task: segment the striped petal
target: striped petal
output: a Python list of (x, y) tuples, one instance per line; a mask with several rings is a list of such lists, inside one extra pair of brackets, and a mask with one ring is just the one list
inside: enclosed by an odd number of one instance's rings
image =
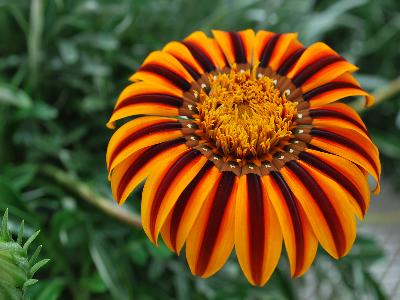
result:
[(263, 182), (269, 198), (277, 214), (290, 264), (291, 275), (296, 277), (301, 275), (308, 270), (314, 259), (316, 254), (318, 242), (307, 219), (306, 215), (302, 207), (280, 173), (275, 171), (269, 176), (263, 177)]
[(165, 221), (178, 199), (180, 195), (187, 186), (195, 177), (207, 161), (205, 157), (201, 155), (199, 151), (192, 149), (180, 154), (168, 163), (160, 163), (155, 166), (157, 173), (151, 173), (146, 182), (143, 190), (142, 199), (141, 212), (143, 228), (148, 237), (153, 243), (157, 243), (157, 237)]
[(240, 177), (237, 194), (235, 220), (235, 248), (240, 265), (247, 279), (254, 285), (262, 286), (267, 282), (276, 267), (281, 253), (282, 239), (281, 231), (276, 214), (262, 182), (261, 177), (255, 174), (249, 174)]
[(378, 150), (371, 140), (351, 129), (329, 126), (331, 127), (326, 126), (322, 128), (313, 128), (311, 131), (312, 138), (310, 144), (331, 153), (338, 155), (355, 163), (372, 175), (377, 184), (374, 190), (375, 194), (379, 192), (379, 185), (381, 169)]
[[(263, 68), (269, 67), (275, 71), (279, 70), (292, 56), (296, 51), (303, 48), (301, 44), (297, 39), (297, 33), (278, 34), (265, 31), (259, 31), (256, 36), (254, 51), (254, 57), (255, 63), (259, 62), (259, 66)], [(292, 61), (292, 66), (294, 63)]]
[(188, 72), (192, 77), (192, 78), (196, 80), (200, 78), (202, 73), (203, 74), (206, 72), (192, 54), (189, 48), (183, 43), (174, 41), (167, 44), (162, 50), (170, 54), (176, 58)]
[(231, 66), (234, 64), (251, 64), (252, 60), (253, 46), (255, 34), (251, 29), (237, 32), (228, 32), (217, 30), (212, 31), (213, 35), (224, 54), (227, 60)]
[(353, 209), (350, 203), (346, 198), (347, 197), (340, 185), (314, 168), (307, 165), (300, 161), (290, 161), (280, 171), (283, 177), (306, 212), (310, 223), (316, 236), (324, 249), (332, 256), (337, 259), (347, 254), (354, 242), (356, 229)]
[(365, 125), (357, 113), (351, 108), (349, 106), (342, 103), (334, 103), (329, 105), (321, 106), (317, 108), (309, 110), (309, 116), (313, 118), (312, 124), (316, 127), (320, 128), (336, 126), (339, 127), (351, 129), (358, 132), (361, 135), (365, 136), (365, 138), (370, 139)]
[(185, 145), (186, 140), (183, 138), (178, 138), (178, 139), (165, 142), (155, 145), (146, 148), (138, 151), (129, 157), (117, 166), (116, 166), (111, 175), (111, 182), (113, 197), (117, 200), (118, 204), (122, 205), (130, 194), (149, 174), (155, 170), (155, 165), (162, 162), (165, 163), (174, 158), (174, 155), (178, 155), (189, 148)]
[(329, 82), (347, 72), (355, 72), (358, 68), (346, 61), (328, 46), (323, 43), (315, 43), (305, 50), (294, 67), (286, 76), (291, 79), (294, 85), (301, 88), (304, 93)]
[(142, 66), (138, 70), (130, 79), (132, 81), (144, 81), (153, 82), (167, 86), (173, 89), (177, 89), (181, 91), (190, 91), (191, 83), (195, 80), (176, 58), (167, 52), (159, 51), (154, 51), (146, 58)]
[(370, 107), (374, 102), (374, 97), (370, 95), (365, 91), (361, 88), (359, 84), (350, 73), (345, 73), (331, 81), (319, 86), (309, 90), (303, 94), (303, 99), (309, 102), (311, 108), (317, 108), (320, 106), (331, 103), (331, 102), (335, 102), (346, 97), (357, 96), (364, 96), (366, 100), (365, 106)]
[(170, 213), (161, 231), (163, 239), (167, 246), (173, 251), (179, 254), (194, 223), (205, 200), (217, 181), (218, 181), (221, 175), (220, 172), (209, 160), (180, 195), (173, 209)]
[(220, 178), (215, 184), (204, 203), (189, 235), (186, 244), (186, 256), (191, 272), (202, 277), (209, 277), (218, 271), (225, 263), (232, 251), (234, 246), (234, 233), (235, 203), (238, 180), (234, 173), (230, 172), (223, 172)]
[(182, 137), (181, 123), (175, 119), (159, 117), (147, 117), (137, 118), (121, 126), (113, 135), (109, 142), (106, 155), (107, 167), (110, 173), (113, 169), (116, 166), (129, 156), (137, 151), (152, 145)]
[(304, 162), (317, 169), (337, 182), (344, 188), (347, 195), (350, 200), (356, 214), (361, 219), (363, 218), (369, 206), (370, 194), (367, 180), (359, 168), (351, 162), (338, 156), (318, 151), (312, 149), (308, 149), (299, 154), (299, 158)]
[(115, 128), (115, 121), (124, 118), (137, 115), (147, 115), (170, 116), (179, 116), (179, 109), (181, 106), (183, 101), (182, 96), (183, 96), (182, 91), (163, 85), (152, 82), (143, 82), (145, 81), (131, 84), (123, 90), (118, 99), (111, 117), (107, 124), (109, 128)]
[(226, 61), (223, 55), (215, 41), (207, 37), (203, 32), (198, 31), (193, 33), (184, 39), (183, 43), (189, 50), (198, 63), (202, 66), (203, 70), (207, 72), (211, 72), (217, 69), (223, 69), (226, 65)]

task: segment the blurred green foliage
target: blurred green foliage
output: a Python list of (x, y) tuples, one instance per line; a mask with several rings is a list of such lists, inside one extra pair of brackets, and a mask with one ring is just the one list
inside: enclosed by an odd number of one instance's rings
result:
[[(111, 199), (104, 160), (106, 145), (111, 133), (105, 126), (119, 92), (128, 84), (127, 79), (150, 51), (161, 48), (168, 41), (183, 38), (192, 31), (216, 28), (235, 30), (244, 28), (265, 29), (282, 32), (298, 30), (300, 39), (306, 44), (323, 40), (360, 67), (359, 80), (369, 90), (379, 89), (399, 75), (400, 59), (398, 44), (400, 37), (400, 2), (396, 0), (285, 1), (281, 0), (206, 0), (202, 1), (130, 0), (113, 1), (109, 0), (0, 0), (0, 212), (8, 208), (12, 218), (25, 220), (27, 235), (41, 227), (42, 233), (37, 240), (44, 246), (44, 255), (52, 260), (40, 273), (41, 280), (28, 290), (32, 298), (41, 300), (68, 299), (295, 299), (311, 297), (320, 299), (385, 299), (385, 294), (367, 269), (370, 264), (381, 257), (382, 253), (374, 242), (364, 237), (359, 238), (350, 255), (337, 263), (321, 252), (308, 275), (296, 280), (290, 280), (286, 259), (282, 260), (271, 281), (262, 289), (251, 287), (243, 277), (236, 263), (231, 262), (217, 275), (207, 280), (192, 277), (183, 258), (175, 257), (163, 246), (156, 248), (149, 243), (142, 231), (116, 221), (41, 174), (43, 164), (55, 165), (90, 185), (97, 192)], [(400, 102), (394, 99), (362, 113), (381, 151), (385, 175), (396, 182), (400, 180)], [(140, 194), (136, 192), (129, 203), (129, 209), (138, 211)]]

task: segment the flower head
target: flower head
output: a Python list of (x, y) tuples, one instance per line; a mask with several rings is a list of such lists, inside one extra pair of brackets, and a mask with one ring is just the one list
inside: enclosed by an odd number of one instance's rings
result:
[(32, 235), (23, 243), (24, 231), (24, 222), (21, 223), (18, 235), (16, 241), (12, 236), (8, 227), (8, 208), (4, 214), (1, 221), (0, 236), (0, 299), (26, 299), (26, 291), (28, 287), (38, 282), (38, 280), (33, 278), (37, 271), (49, 262), (49, 259), (43, 259), (38, 262), (38, 257), (41, 251), (42, 246), (37, 247), (32, 256), (28, 256), (28, 251), (33, 241), (37, 238), (39, 231), (36, 232)]
[(195, 32), (182, 41), (169, 43), (160, 51), (151, 52), (131, 79), (132, 83), (120, 95), (108, 125), (111, 129), (117, 120), (133, 117), (116, 131), (110, 140), (107, 152), (107, 163), (113, 194), (118, 203), (122, 204), (137, 185), (145, 179), (141, 208), (143, 228), (151, 241), (156, 243), (160, 234), (168, 247), (179, 254), (185, 244), (187, 261), (193, 274), (208, 277), (221, 269), (234, 248), (243, 273), (252, 284), (261, 285), (266, 283), (276, 267), (284, 243), (293, 276), (299, 276), (309, 268), (315, 257), (318, 243), (335, 259), (347, 255), (356, 236), (355, 216), (362, 219), (368, 208), (370, 195), (367, 177), (370, 173), (376, 181), (375, 193), (379, 191), (380, 164), (378, 150), (371, 140), (364, 124), (356, 112), (348, 106), (337, 101), (348, 96), (365, 96), (367, 105), (373, 104), (373, 97), (363, 90), (351, 74), (358, 69), (322, 42), (305, 47), (298, 41), (295, 33), (277, 34), (272, 32), (247, 30), (238, 32), (213, 31), (214, 38), (209, 38), (202, 32)]

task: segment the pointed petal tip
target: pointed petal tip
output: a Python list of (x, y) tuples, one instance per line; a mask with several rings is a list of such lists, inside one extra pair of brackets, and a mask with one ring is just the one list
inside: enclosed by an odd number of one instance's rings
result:
[(368, 95), (366, 96), (365, 97), (365, 102), (364, 106), (367, 108), (373, 106), (375, 103), (375, 97), (372, 95)]
[(116, 126), (115, 122), (110, 120), (110, 121), (107, 122), (106, 125), (107, 128), (112, 130), (116, 128)]

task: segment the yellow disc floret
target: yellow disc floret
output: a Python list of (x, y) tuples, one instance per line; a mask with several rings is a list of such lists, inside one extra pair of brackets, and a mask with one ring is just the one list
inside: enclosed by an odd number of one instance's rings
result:
[(239, 160), (249, 158), (260, 158), (266, 155), (284, 139), (288, 139), (294, 126), (293, 122), (296, 111), (296, 104), (287, 100), (275, 86), (273, 80), (265, 75), (257, 79), (254, 72), (232, 68), (229, 72), (210, 77), (210, 90), (208, 94), (204, 91), (200, 91), (198, 106), (201, 127), (207, 140), (211, 142), (227, 157), (235, 158)]

